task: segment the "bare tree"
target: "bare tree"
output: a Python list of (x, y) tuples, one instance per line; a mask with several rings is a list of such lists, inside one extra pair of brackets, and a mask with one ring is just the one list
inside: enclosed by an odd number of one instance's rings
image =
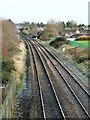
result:
[(44, 40), (50, 40), (51, 37), (58, 37), (59, 35), (58, 31), (57, 30), (55, 25), (53, 24), (47, 24), (46, 29), (42, 32), (41, 39)]

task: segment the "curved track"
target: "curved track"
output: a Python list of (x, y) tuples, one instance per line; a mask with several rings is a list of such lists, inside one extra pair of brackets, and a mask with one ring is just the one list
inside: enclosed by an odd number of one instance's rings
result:
[(89, 116), (88, 112), (89, 114), (89, 109), (90, 95), (88, 91), (80, 84), (73, 74), (69, 72), (67, 68), (65, 68), (65, 66), (52, 54), (46, 49), (43, 47), (37, 42), (37, 46), (39, 46), (43, 52), (47, 57), (53, 65), (60, 75), (61, 77), (62, 75), (62, 77), (68, 86), (70, 86), (71, 90), (72, 88), (74, 93), (77, 97), (77, 99), (84, 105), (82, 105), (86, 112), (87, 112), (88, 116)]
[[(44, 119), (49, 118), (58, 118), (65, 119), (65, 116), (61, 106), (55, 90), (53, 86), (52, 81), (51, 81), (47, 70), (43, 62), (42, 63), (42, 59), (39, 53), (35, 51), (35, 50), (31, 45), (31, 44), (27, 42), (27, 44), (31, 51), (34, 59), (35, 61), (36, 68), (37, 72), (38, 83), (39, 87), (40, 95), (42, 105), (43, 117)], [(35, 60), (38, 59), (38, 62)]]
[[(43, 118), (60, 118), (64, 119), (69, 118), (90, 118), (88, 104), (89, 99), (90, 101), (90, 95), (78, 81), (76, 80), (74, 75), (70, 73), (66, 67), (51, 53), (45, 48), (37, 42), (29, 41), (29, 38), (25, 37), (26, 41), (27, 44), (32, 53), (35, 63), (37, 71), (38, 81), (40, 93), (41, 102), (42, 104)], [(51, 97), (51, 101), (50, 99)]]

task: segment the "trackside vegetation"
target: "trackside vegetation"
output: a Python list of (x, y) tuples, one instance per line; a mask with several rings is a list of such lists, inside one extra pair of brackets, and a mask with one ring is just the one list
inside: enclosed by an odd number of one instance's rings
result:
[(15, 68), (13, 60), (12, 60), (8, 58), (3, 57), (2, 60), (2, 84), (6, 84), (10, 82), (11, 81), (13, 76), (12, 76), (11, 72), (16, 70), (15, 69)]
[(9, 83), (10, 83), (11, 80), (13, 80), (12, 72), (15, 71), (15, 68), (13, 59), (12, 59), (14, 55), (18, 53), (19, 39), (17, 37), (17, 30), (15, 24), (10, 20), (2, 20), (2, 67), (1, 78), (2, 78), (0, 82), (2, 82), (3, 85), (5, 85)]

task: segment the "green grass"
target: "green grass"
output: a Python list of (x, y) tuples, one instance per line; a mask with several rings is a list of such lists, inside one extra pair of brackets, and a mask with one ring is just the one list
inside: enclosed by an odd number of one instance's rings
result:
[(89, 46), (90, 45), (90, 41), (74, 41), (81, 44), (82, 44), (86, 46)]

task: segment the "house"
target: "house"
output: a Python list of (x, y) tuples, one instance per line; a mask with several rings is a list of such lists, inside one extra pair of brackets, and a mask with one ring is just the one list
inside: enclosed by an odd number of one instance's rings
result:
[(71, 30), (66, 30), (65, 32), (69, 34), (73, 34), (71, 35), (76, 34), (80, 34), (80, 31), (78, 29), (75, 29)]
[(82, 36), (83, 34), (86, 35), (90, 36), (90, 30), (86, 30), (80, 29), (82, 30), (76, 29), (78, 30), (72, 29), (68, 29), (67, 31), (67, 29), (61, 34), (67, 37), (69, 37), (76, 34), (76, 36), (81, 34)]

